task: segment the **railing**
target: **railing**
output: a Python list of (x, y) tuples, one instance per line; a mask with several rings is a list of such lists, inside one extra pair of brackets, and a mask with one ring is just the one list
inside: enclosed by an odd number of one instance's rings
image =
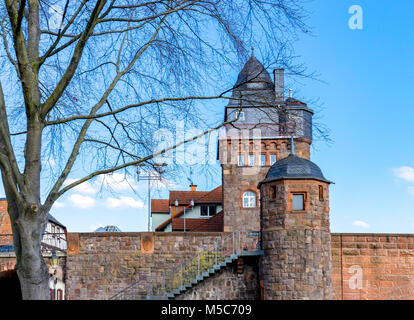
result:
[(226, 135), (220, 137), (223, 138), (229, 138), (231, 135), (231, 133), (235, 133), (237, 129), (242, 130), (249, 130), (249, 138), (255, 137), (254, 136), (253, 128), (254, 129), (260, 130), (260, 137), (283, 137), (287, 136), (296, 135), (297, 126), (295, 122), (287, 122), (283, 123), (240, 123), (236, 123), (232, 125), (225, 125)]
[[(203, 278), (203, 273), (208, 273), (210, 269), (223, 263), (226, 259), (235, 255), (237, 256), (245, 252), (252, 251), (256, 251), (260, 249), (260, 236), (259, 232), (251, 231), (236, 231), (218, 239), (204, 250), (198, 253), (193, 257), (181, 263), (174, 269), (167, 271), (162, 275), (150, 276), (147, 284), (143, 279), (139, 280), (109, 299), (114, 300), (119, 300), (123, 299), (132, 300), (136, 299), (140, 297), (147, 299), (151, 296), (154, 297), (165, 297), (169, 294), (184, 287), (188, 286), (194, 282)], [(146, 288), (147, 295), (142, 294)]]
[(152, 298), (156, 299), (160, 299), (166, 296), (165, 288), (162, 275), (154, 275), (150, 274), (145, 277), (143, 277), (118, 293), (111, 297), (110, 300), (144, 300)]

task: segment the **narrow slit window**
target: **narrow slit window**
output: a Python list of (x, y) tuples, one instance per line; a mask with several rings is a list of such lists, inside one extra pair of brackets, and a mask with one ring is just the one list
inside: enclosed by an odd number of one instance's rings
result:
[(276, 197), (276, 186), (271, 186), (270, 189), (270, 197), (271, 199), (275, 199)]
[(324, 200), (324, 193), (323, 186), (320, 185), (319, 188), (319, 200), (322, 201)]

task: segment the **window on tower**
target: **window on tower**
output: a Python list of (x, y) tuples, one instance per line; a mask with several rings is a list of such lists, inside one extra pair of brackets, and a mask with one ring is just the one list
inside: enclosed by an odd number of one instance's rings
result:
[(293, 210), (299, 211), (304, 210), (304, 194), (293, 194), (292, 202), (293, 200), (292, 206)]
[(270, 165), (273, 165), (276, 161), (276, 154), (270, 154)]
[(243, 207), (245, 208), (249, 208), (256, 207), (256, 193), (255, 193), (252, 191), (246, 191), (243, 195)]
[(243, 120), (244, 122), (245, 118), (245, 113), (242, 111), (237, 111), (236, 114), (236, 120), (238, 117), (238, 120)]
[(244, 166), (244, 155), (240, 155), (242, 154), (238, 155), (238, 166)]
[(261, 166), (265, 166), (266, 164), (266, 154), (261, 154), (260, 159), (260, 164)]
[(254, 154), (249, 154), (249, 166), (254, 166), (255, 164), (255, 159)]
[(324, 200), (324, 197), (323, 186), (319, 185), (319, 200), (322, 201)]
[(276, 186), (272, 186), (270, 188), (270, 193), (269, 191), (270, 195), (269, 193), (271, 199), (275, 199), (276, 197)]

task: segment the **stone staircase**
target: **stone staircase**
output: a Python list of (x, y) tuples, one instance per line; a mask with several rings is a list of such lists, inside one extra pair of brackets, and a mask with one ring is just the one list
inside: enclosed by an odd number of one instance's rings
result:
[(186, 292), (186, 291), (202, 282), (208, 278), (218, 273), (223, 269), (227, 268), (227, 265), (231, 264), (240, 257), (236, 254), (232, 254), (221, 262), (217, 264), (214, 264), (211, 268), (206, 271), (200, 273), (194, 278), (187, 282), (170, 292), (165, 293), (168, 299), (173, 299), (181, 294)]
[(188, 260), (180, 264), (174, 269), (170, 271), (166, 271), (161, 275), (150, 275), (146, 281), (140, 280), (129, 286), (110, 298), (110, 300), (132, 300), (173, 299), (182, 294), (191, 288), (196, 286), (210, 277), (220, 272), (228, 266), (236, 261), (241, 256), (261, 254), (259, 236), (259, 232), (253, 231), (235, 231), (218, 239), (207, 248)]

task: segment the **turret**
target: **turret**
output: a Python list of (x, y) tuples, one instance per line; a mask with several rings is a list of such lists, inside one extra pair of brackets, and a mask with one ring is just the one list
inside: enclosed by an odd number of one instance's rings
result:
[(264, 299), (268, 300), (279, 299), (332, 299), (331, 279), (329, 209), (329, 182), (323, 175), (319, 167), (312, 162), (294, 155), (292, 149), (292, 154), (271, 166), (264, 180), (259, 183), (261, 198), (261, 210), (260, 214), (261, 222), (262, 248), (265, 254), (261, 257), (260, 268), (260, 275), (263, 285)]

